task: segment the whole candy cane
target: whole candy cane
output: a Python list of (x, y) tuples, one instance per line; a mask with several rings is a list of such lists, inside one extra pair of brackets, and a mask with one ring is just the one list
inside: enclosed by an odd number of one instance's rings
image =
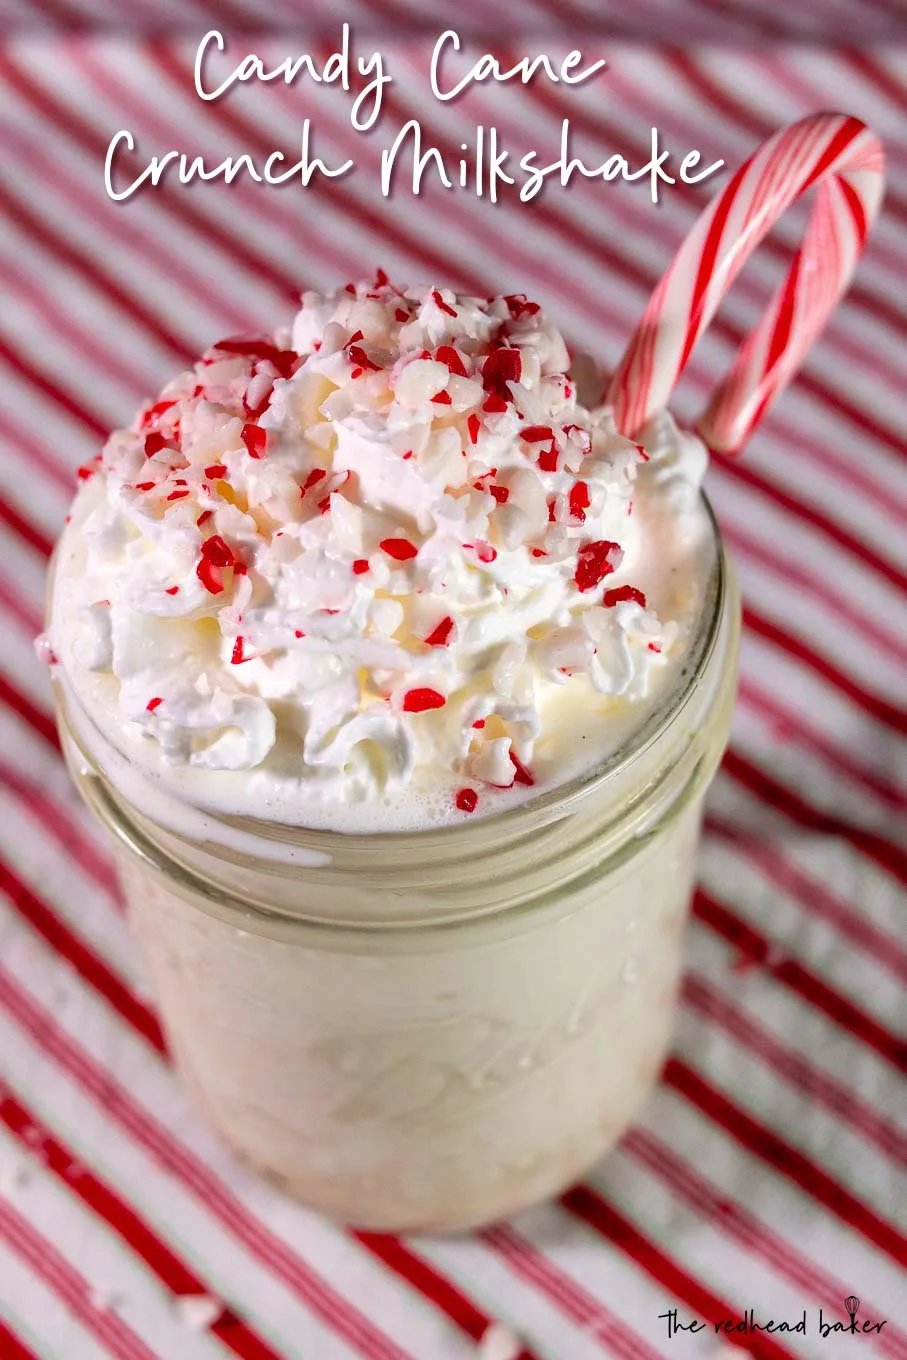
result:
[(775, 133), (744, 164), (697, 221), (653, 293), (639, 325), (612, 379), (607, 398), (621, 432), (634, 438), (654, 412), (664, 407), (696, 344), (746, 260), (792, 202), (814, 185), (819, 188), (804, 238), (786, 278), (759, 324), (747, 339), (697, 427), (712, 450), (738, 451), (777, 395), (793, 376), (849, 283), (879, 207), (884, 187), (884, 153), (878, 138), (857, 118), (835, 113), (819, 113)]

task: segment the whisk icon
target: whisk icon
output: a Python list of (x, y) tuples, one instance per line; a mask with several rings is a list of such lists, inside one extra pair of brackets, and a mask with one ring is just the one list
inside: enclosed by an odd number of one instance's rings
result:
[(850, 1316), (851, 1328), (855, 1328), (855, 1318), (860, 1306), (860, 1300), (858, 1296), (850, 1295), (845, 1300), (845, 1306)]

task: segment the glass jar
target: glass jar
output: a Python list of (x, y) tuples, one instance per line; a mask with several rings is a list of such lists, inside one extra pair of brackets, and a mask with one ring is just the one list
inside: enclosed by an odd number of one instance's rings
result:
[(134, 772), (56, 677), (58, 716), (67, 762), (85, 799), (113, 834), (126, 902), (149, 967), (168, 1042), (183, 1077), (213, 1125), (241, 1157), (318, 1211), (362, 1228), (393, 1231), (456, 1231), (504, 1216), (560, 1191), (603, 1155), (634, 1119), (657, 1079), (671, 1038), (704, 796), (726, 745), (735, 693), (740, 610), (737, 587), (716, 531), (715, 562), (697, 635), (670, 695), (611, 759), (583, 776), (497, 815), (412, 834), (347, 836), (205, 814), (201, 837), (144, 802)]

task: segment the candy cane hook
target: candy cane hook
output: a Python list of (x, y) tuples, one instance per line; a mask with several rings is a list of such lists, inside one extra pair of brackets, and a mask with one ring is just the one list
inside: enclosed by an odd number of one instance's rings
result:
[(784, 282), (715, 393), (697, 428), (711, 449), (736, 453), (799, 367), (850, 281), (880, 204), (884, 187), (884, 153), (880, 141), (859, 119), (838, 113), (819, 113), (774, 133), (742, 166), (696, 222), (653, 294), (611, 382), (607, 398), (621, 432), (634, 438), (653, 414), (665, 406), (696, 344), (743, 265), (788, 207), (813, 185), (817, 194), (802, 244)]

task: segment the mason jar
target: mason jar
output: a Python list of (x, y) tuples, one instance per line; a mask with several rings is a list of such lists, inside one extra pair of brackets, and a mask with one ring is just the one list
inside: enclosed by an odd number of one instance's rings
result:
[(67, 763), (85, 800), (111, 833), (126, 903), (148, 967), (170, 1050), (184, 1081), (216, 1130), (241, 1158), (309, 1206), (363, 1229), (422, 1232), (460, 1230), (510, 1214), (563, 1189), (599, 1159), (633, 1121), (658, 1078), (670, 1042), (694, 877), (703, 799), (726, 745), (735, 693), (740, 609), (736, 583), (712, 520), (716, 551), (696, 634), (670, 692), (612, 757), (586, 773), (497, 815), (407, 834), (344, 835), (184, 809), (175, 784), (165, 813), (136, 768), (92, 722), (58, 667), (55, 676), (58, 719)]

